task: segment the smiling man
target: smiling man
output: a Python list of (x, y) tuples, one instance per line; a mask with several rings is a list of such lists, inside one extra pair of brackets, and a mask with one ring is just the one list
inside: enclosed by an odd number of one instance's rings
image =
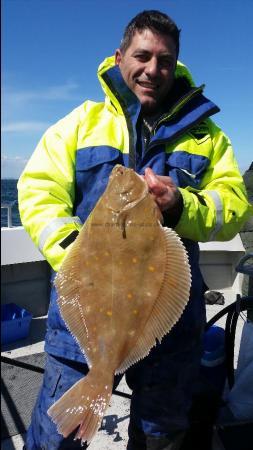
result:
[(135, 94), (138, 98), (142, 106), (142, 113), (147, 116), (158, 113), (161, 109), (163, 102), (170, 90), (173, 84), (177, 58), (177, 50), (175, 41), (172, 37), (164, 34), (160, 34), (149, 29), (145, 29), (141, 31), (136, 31), (132, 38), (130, 46), (125, 49), (123, 45), (116, 52), (115, 59), (120, 68), (124, 80), (128, 86)]
[[(151, 351), (147, 357), (130, 368), (125, 375), (132, 390), (128, 450), (179, 450), (188, 426), (188, 413), (191, 405), (192, 389), (200, 364), (205, 315), (204, 284), (199, 267), (199, 252), (198, 241), (229, 240), (236, 234), (253, 211), (247, 200), (245, 187), (236, 163), (230, 141), (210, 118), (220, 109), (203, 95), (203, 86), (196, 87), (187, 68), (177, 60), (179, 51), (179, 31), (175, 23), (165, 14), (154, 10), (141, 12), (127, 26), (120, 46), (113, 56), (105, 59), (98, 69), (98, 76), (105, 94), (105, 102), (97, 103), (88, 100), (46, 131), (20, 178), (18, 186), (20, 214), (24, 226), (51, 266), (53, 274), (58, 271), (80, 229), (104, 191), (113, 167), (118, 163), (130, 167), (146, 179), (150, 191), (159, 207), (164, 225), (174, 228), (181, 237), (188, 252), (192, 276), (190, 298), (183, 315), (171, 331)], [(47, 358), (43, 383), (33, 413), (26, 440), (26, 450), (80, 449), (80, 442), (73, 439), (75, 433), (67, 437), (61, 436), (47, 413), (51, 405), (89, 371), (87, 361), (60, 315), (55, 287), (52, 283), (45, 347)], [(118, 297), (119, 310), (122, 299)]]
[[(157, 14), (154, 10), (153, 15), (139, 15), (131, 21), (125, 31), (120, 48), (116, 50), (115, 57), (115, 62), (119, 67), (123, 78), (126, 84), (137, 97), (141, 105), (141, 115), (142, 121), (141, 132), (145, 147), (147, 147), (149, 142), (153, 126), (156, 121), (168, 107), (169, 97), (169, 93), (173, 86), (179, 48), (179, 36), (180, 32), (176, 25), (168, 16), (161, 13)], [(173, 215), (176, 222), (181, 211), (182, 204), (182, 200), (179, 192), (171, 179), (167, 178), (161, 183), (161, 177), (155, 177), (150, 169), (145, 170), (146, 179), (150, 187), (151, 192), (155, 195), (157, 202), (162, 211), (174, 208), (177, 204), (178, 208)]]

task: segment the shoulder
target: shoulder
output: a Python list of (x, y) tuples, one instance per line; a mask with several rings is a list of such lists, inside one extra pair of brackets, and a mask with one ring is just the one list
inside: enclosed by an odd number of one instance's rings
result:
[(46, 134), (58, 133), (62, 134), (67, 134), (71, 132), (75, 132), (82, 124), (86, 122), (88, 117), (92, 115), (93, 117), (99, 113), (104, 107), (104, 103), (100, 103), (89, 100), (87, 100), (75, 108), (56, 122), (50, 126), (46, 132)]

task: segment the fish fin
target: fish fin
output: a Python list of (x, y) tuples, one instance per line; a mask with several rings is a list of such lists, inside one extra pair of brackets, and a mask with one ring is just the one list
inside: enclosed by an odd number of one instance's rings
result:
[(156, 343), (157, 338), (160, 341), (171, 329), (180, 318), (189, 299), (191, 282), (191, 276), (187, 252), (181, 240), (175, 231), (171, 229), (161, 227), (161, 232), (163, 233), (166, 250), (166, 261), (163, 281), (156, 301), (150, 315), (142, 332), (139, 336), (133, 348), (116, 371), (117, 374), (125, 371), (133, 364), (148, 355), (151, 349)]
[[(85, 353), (84, 348), (87, 348), (87, 330), (80, 300), (80, 287), (81, 283), (80, 276), (80, 249), (82, 245), (82, 235), (80, 233), (71, 249), (67, 257), (64, 261), (54, 281), (58, 295), (57, 303), (58, 303), (61, 315), (68, 329), (73, 337), (77, 342), (85, 356), (86, 360), (90, 367), (90, 362), (87, 354)], [(72, 333), (74, 329), (76, 333)]]
[(77, 382), (57, 401), (49, 408), (47, 412), (57, 427), (57, 431), (66, 438), (71, 433), (77, 429), (75, 439), (79, 439), (89, 444), (99, 427), (112, 394), (112, 380), (109, 384), (94, 383), (92, 380), (97, 378), (91, 370), (85, 378), (83, 378)]

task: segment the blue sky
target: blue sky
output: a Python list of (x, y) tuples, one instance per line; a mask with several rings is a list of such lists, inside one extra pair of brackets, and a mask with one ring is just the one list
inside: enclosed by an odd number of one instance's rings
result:
[(104, 99), (96, 74), (99, 63), (107, 56), (112, 55), (119, 44), (124, 27), (134, 15), (144, 9), (159, 9), (171, 15), (181, 29), (181, 41), (180, 60), (190, 68), (196, 84), (206, 83), (205, 94), (221, 107), (221, 112), (214, 116), (215, 121), (230, 137), (240, 169), (243, 174), (253, 160), (252, 137), (253, 121), (252, 117), (253, 103), (252, 75), (253, 69), (252, 55), (253, 43), (252, 25), (253, 13), (253, 0), (87, 0), (2, 0), (2, 178), (17, 178), (20, 174), (40, 138), (47, 128), (88, 98), (100, 101)]

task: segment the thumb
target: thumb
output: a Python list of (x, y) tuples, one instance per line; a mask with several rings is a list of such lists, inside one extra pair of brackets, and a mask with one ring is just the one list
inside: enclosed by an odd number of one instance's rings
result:
[(145, 180), (146, 180), (150, 191), (157, 195), (161, 195), (167, 191), (166, 185), (162, 182), (159, 179), (156, 175), (151, 168), (146, 168), (145, 171)]

